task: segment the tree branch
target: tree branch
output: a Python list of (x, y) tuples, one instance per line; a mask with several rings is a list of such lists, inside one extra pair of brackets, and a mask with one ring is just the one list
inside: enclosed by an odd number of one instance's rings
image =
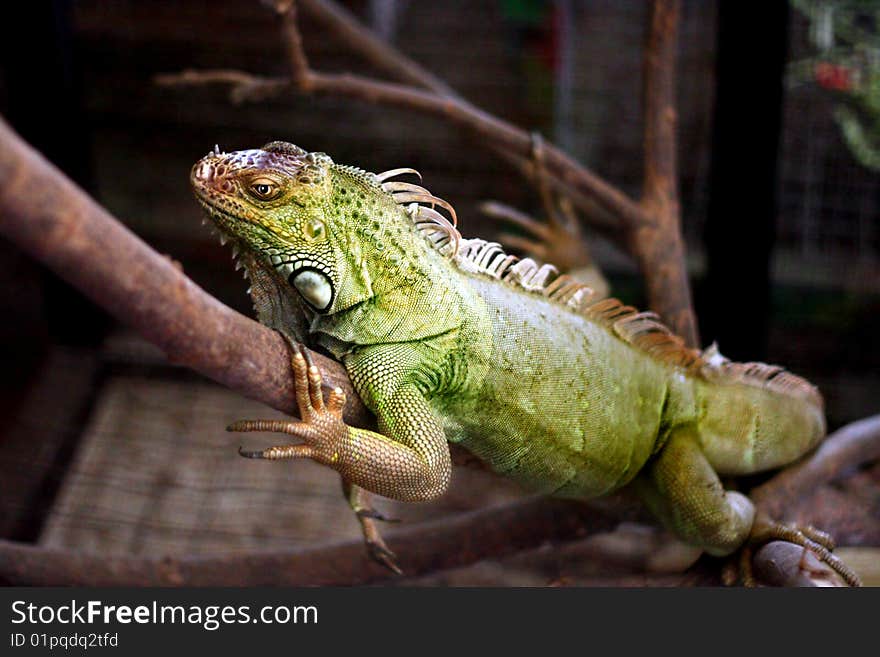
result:
[[(361, 540), (316, 547), (296, 551), (252, 553), (212, 557), (168, 557), (158, 558), (116, 557), (45, 548), (0, 540), (0, 580), (13, 585), (112, 586), (262, 586), (357, 585), (389, 580), (396, 576), (369, 557)], [(538, 546), (548, 541), (568, 540), (611, 529), (620, 522), (615, 515), (577, 502), (545, 499), (529, 499), (508, 505), (465, 513), (434, 522), (420, 524), (394, 534), (387, 542), (398, 555), (398, 562), (406, 575), (411, 576), (467, 565), (488, 557), (498, 557)]]
[(678, 190), (676, 126), (677, 122), (675, 65), (677, 54), (677, 32), (680, 0), (653, 0), (651, 7), (650, 23), (643, 61), (644, 174), (642, 206), (645, 210), (645, 220), (635, 227), (633, 242), (636, 256), (645, 279), (649, 306), (663, 317), (664, 321), (692, 347), (700, 347), (687, 273), (684, 244), (682, 239)]
[[(316, 72), (309, 67), (297, 21), (296, 3), (286, 1), (277, 3), (290, 62), (293, 87), (301, 93), (347, 97), (370, 103), (388, 105), (439, 117), (486, 140), (489, 145), (508, 154), (520, 170), (527, 173), (531, 170), (532, 139), (531, 134), (470, 104), (404, 56), (382, 44), (382, 57), (375, 55), (379, 42), (373, 37), (364, 37), (368, 32), (349, 15), (343, 13), (330, 3), (313, 0), (303, 4), (311, 9), (323, 7), (319, 12), (325, 23), (341, 37), (357, 31), (360, 36), (350, 44), (386, 70), (418, 85), (391, 83), (351, 74), (335, 74)], [(632, 228), (644, 222), (644, 213), (640, 205), (581, 165), (549, 142), (545, 147), (545, 157), (552, 184), (558, 189), (573, 188), (572, 202), (593, 201)], [(189, 79), (198, 84), (203, 83), (190, 70), (181, 75), (164, 74), (158, 78), (165, 85), (183, 85)], [(207, 74), (215, 81), (221, 81), (222, 74), (212, 71)], [(331, 13), (336, 17), (326, 20)]]
[[(0, 120), (0, 233), (83, 292), (88, 297), (165, 351), (169, 360), (191, 368), (228, 387), (285, 412), (295, 413), (294, 388), (286, 345), (280, 335), (226, 307), (196, 286), (171, 259), (159, 255), (97, 204)], [(315, 353), (315, 360), (325, 373), (327, 385), (343, 387), (349, 399), (345, 420), (356, 426), (372, 426), (372, 417), (355, 393), (341, 364)]]
[(830, 434), (813, 453), (803, 460), (787, 468), (768, 481), (749, 492), (759, 509), (772, 518), (783, 519), (786, 510), (802, 497), (824, 484), (832, 482), (851, 469), (880, 458), (880, 415), (875, 415), (847, 425)]
[(160, 74), (154, 77), (155, 84), (166, 87), (185, 86), (200, 86), (212, 84), (222, 84), (230, 86), (230, 99), (235, 104), (240, 104), (244, 102), (257, 102), (271, 98), (283, 91), (293, 88), (293, 84), (289, 78), (283, 77), (265, 77), (253, 75), (242, 71), (226, 69), (200, 70), (187, 69), (179, 73), (171, 74)]

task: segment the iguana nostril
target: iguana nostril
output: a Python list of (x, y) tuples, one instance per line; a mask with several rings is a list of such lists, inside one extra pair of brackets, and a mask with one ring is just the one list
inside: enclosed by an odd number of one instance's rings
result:
[(193, 178), (198, 181), (203, 182), (212, 182), (214, 175), (214, 168), (211, 163), (203, 160), (196, 164), (193, 171)]

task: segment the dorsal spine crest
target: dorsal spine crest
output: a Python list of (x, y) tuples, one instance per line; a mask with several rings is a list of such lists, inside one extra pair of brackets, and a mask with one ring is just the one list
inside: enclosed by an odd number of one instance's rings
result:
[[(714, 344), (703, 352), (689, 347), (652, 312), (642, 312), (611, 297), (593, 301), (595, 290), (558, 271), (555, 266), (507, 254), (499, 243), (478, 239), (463, 239), (455, 226), (456, 216), (453, 207), (420, 185), (388, 180), (403, 174), (421, 175), (412, 168), (397, 168), (378, 174), (369, 174), (371, 182), (379, 187), (405, 208), (407, 215), (437, 251), (450, 258), (464, 273), (484, 275), (531, 294), (540, 295), (561, 306), (607, 328), (613, 335), (658, 360), (709, 382), (720, 384), (738, 383), (762, 387), (785, 394), (801, 397), (818, 406), (823, 407), (822, 396), (812, 384), (780, 367), (763, 363), (734, 363), (721, 356)], [(452, 223), (436, 210), (435, 205), (445, 209), (452, 218)], [(364, 173), (359, 168), (347, 167), (353, 171)]]

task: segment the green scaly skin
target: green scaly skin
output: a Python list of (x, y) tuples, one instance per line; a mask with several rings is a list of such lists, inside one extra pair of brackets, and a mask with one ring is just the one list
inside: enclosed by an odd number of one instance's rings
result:
[[(425, 200), (387, 192), (379, 177), (281, 141), (260, 149), (207, 155), (194, 166), (191, 179), (196, 195), (215, 225), (234, 243), (253, 285), (251, 292), (260, 321), (295, 340), (325, 351), (344, 364), (359, 395), (378, 418), (379, 433), (346, 426), (341, 419), (341, 400), (335, 392), (324, 409), (319, 391), (320, 375), (298, 356), (294, 360), (305, 416), (286, 430), (305, 441), (295, 449), (280, 446), (259, 454), (266, 458), (309, 457), (336, 470), (349, 485), (403, 501), (420, 501), (438, 498), (450, 483), (451, 465), (447, 441), (461, 444), (498, 472), (544, 494), (576, 498), (598, 497), (633, 482), (651, 510), (680, 538), (715, 555), (728, 555), (746, 543), (755, 522), (755, 508), (743, 494), (723, 490), (718, 476), (750, 473), (787, 464), (813, 448), (826, 433), (820, 396), (809, 384), (786, 373), (790, 387), (720, 375), (708, 351), (699, 363), (678, 365), (615, 328), (599, 310), (577, 312), (547, 293), (529, 291), (523, 282), (499, 280), (450, 246), (439, 248), (418, 224), (417, 207), (402, 201)], [(304, 391), (311, 378), (311, 402)]]

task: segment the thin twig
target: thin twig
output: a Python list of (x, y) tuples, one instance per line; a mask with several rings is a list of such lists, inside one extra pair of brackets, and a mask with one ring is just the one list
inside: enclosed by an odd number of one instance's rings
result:
[(215, 84), (230, 85), (230, 99), (235, 104), (240, 104), (244, 102), (258, 102), (274, 97), (284, 90), (293, 88), (293, 84), (289, 78), (283, 77), (263, 77), (237, 70), (223, 69), (201, 70), (187, 69), (179, 73), (171, 74), (160, 74), (154, 77), (154, 81), (157, 85), (166, 87), (183, 86), (199, 86)]
[(299, 4), (304, 12), (337, 36), (339, 42), (360, 55), (367, 61), (400, 82), (422, 87), (443, 96), (458, 97), (457, 93), (445, 82), (374, 35), (372, 31), (362, 26), (355, 17), (340, 5), (319, 0), (299, 0)]

